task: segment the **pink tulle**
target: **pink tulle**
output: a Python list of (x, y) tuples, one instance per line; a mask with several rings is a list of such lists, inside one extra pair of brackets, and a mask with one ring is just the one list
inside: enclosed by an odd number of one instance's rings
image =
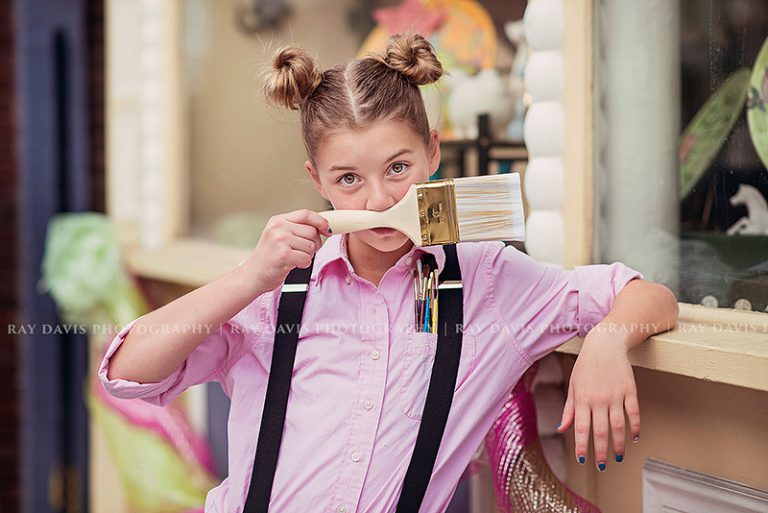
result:
[(160, 407), (148, 403), (139, 399), (122, 399), (116, 398), (107, 393), (95, 373), (92, 373), (92, 389), (96, 397), (132, 425), (152, 432), (165, 439), (181, 457), (186, 461), (197, 463), (210, 473), (215, 474), (213, 459), (209, 446), (206, 440), (195, 433), (183, 411), (173, 403)]

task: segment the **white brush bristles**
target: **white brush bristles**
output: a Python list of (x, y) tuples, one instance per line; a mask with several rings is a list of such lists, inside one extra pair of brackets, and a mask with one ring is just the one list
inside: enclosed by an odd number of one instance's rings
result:
[(460, 178), (453, 179), (460, 241), (510, 240), (525, 241), (525, 225), (519, 173), (502, 174)]

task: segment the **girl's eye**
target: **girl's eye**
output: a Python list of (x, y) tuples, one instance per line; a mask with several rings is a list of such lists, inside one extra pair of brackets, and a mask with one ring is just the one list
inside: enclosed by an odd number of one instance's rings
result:
[[(342, 183), (347, 185), (351, 185), (355, 183), (355, 177), (352, 173), (348, 173), (343, 175), (338, 179), (337, 183)], [(346, 179), (348, 178), (346, 177), (351, 177), (352, 179), (351, 181)]]
[(396, 162), (398, 163), (394, 163), (391, 167), (392, 170), (397, 174), (404, 172), (408, 167), (408, 165), (404, 163), (400, 162)]

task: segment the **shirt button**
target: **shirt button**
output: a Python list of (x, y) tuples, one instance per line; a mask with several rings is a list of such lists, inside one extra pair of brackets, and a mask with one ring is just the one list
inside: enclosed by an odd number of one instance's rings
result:
[(351, 456), (352, 461), (357, 462), (359, 462), (361, 458), (360, 453), (356, 451), (352, 453)]
[(351, 284), (351, 278), (350, 276), (346, 276), (345, 279), (346, 284)]
[(378, 350), (374, 350), (371, 354), (371, 358), (374, 360), (378, 360), (380, 356), (380, 352)]
[(409, 257), (406, 259), (406, 263), (409, 267), (411, 265), (413, 261), (411, 257)]
[(364, 402), (364, 406), (366, 410), (371, 410), (373, 406), (373, 402), (369, 400), (367, 400)]
[(337, 512), (340, 513), (346, 513), (346, 511), (347, 511), (345, 507), (340, 505), (340, 506), (337, 507)]

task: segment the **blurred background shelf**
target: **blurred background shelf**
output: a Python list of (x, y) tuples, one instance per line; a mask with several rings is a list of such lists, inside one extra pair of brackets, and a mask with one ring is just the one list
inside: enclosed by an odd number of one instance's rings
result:
[(474, 139), (451, 139), (441, 140), (442, 161), (438, 174), (440, 178), (474, 176), (492, 174), (499, 172), (510, 172), (521, 171), (528, 159), (528, 154), (524, 141), (519, 141), (495, 139), (491, 136), (489, 114), (482, 114), (478, 116), (478, 137)]

